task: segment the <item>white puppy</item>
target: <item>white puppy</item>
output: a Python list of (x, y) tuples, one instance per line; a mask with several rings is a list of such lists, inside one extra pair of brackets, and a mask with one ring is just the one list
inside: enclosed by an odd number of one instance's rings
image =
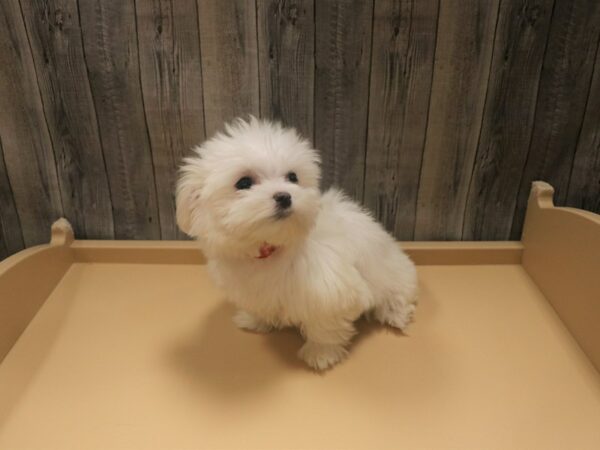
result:
[(325, 369), (340, 361), (347, 353), (347, 347), (355, 331), (353, 322), (367, 311), (381, 322), (403, 330), (410, 323), (417, 297), (417, 280), (415, 267), (391, 236), (363, 210), (337, 190), (330, 190), (321, 196), (319, 189), (320, 170), (318, 153), (294, 131), (277, 124), (250, 118), (248, 122), (239, 119), (226, 126), (226, 130), (194, 149), (195, 155), (185, 159), (177, 189), (177, 218), (180, 228), (198, 241), (208, 261), (210, 270), (216, 282), (239, 308), (233, 319), (239, 327), (259, 332), (286, 326), (297, 326), (306, 340), (298, 355), (312, 368)]

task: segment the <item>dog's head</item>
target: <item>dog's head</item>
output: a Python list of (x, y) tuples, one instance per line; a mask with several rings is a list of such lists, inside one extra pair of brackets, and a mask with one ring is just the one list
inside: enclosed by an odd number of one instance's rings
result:
[(251, 118), (247, 121), (239, 119), (226, 126), (225, 130), (194, 149), (195, 155), (184, 160), (177, 188), (177, 220), (180, 227), (185, 233), (199, 240), (207, 250), (225, 254), (253, 254), (264, 242), (277, 247), (293, 244), (304, 238), (315, 222), (319, 207), (319, 158), (317, 152), (292, 129), (284, 128), (278, 124)]

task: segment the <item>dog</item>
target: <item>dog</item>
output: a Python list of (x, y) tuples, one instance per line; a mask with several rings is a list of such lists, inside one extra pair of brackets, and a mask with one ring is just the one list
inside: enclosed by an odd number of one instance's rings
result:
[(193, 150), (193, 156), (183, 159), (176, 191), (177, 222), (182, 231), (197, 240), (207, 259), (210, 274), (238, 309), (233, 318), (237, 327), (255, 332), (267, 332), (273, 329), (291, 326), (298, 327), (305, 340), (297, 355), (317, 371), (329, 368), (344, 359), (355, 330), (353, 323), (364, 313), (384, 324), (404, 330), (412, 319), (417, 300), (418, 283), (415, 266), (391, 236), (367, 212), (336, 189), (320, 192), (320, 158), (318, 152), (293, 129), (271, 122), (251, 118), (232, 121), (225, 129)]

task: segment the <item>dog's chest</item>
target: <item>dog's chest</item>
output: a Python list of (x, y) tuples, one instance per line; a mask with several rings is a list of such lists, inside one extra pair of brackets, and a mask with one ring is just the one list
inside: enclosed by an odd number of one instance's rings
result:
[(260, 260), (254, 264), (233, 266), (216, 262), (210, 265), (211, 273), (220, 287), (226, 292), (228, 299), (242, 308), (284, 324), (293, 324), (301, 321), (305, 311), (310, 307), (310, 302), (315, 300), (314, 290), (311, 281), (292, 265), (286, 264), (271, 264), (276, 261)]

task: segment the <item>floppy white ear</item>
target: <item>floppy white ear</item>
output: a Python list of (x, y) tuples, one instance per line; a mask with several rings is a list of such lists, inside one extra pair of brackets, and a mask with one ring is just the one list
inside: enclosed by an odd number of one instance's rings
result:
[(201, 182), (199, 178), (199, 174), (195, 173), (194, 167), (190, 165), (182, 167), (182, 172), (177, 183), (177, 189), (175, 197), (175, 207), (177, 211), (177, 224), (182, 231), (189, 236), (197, 237), (194, 231), (194, 221), (198, 219), (195, 217), (200, 199)]
[(204, 174), (200, 147), (195, 147), (192, 150), (195, 155), (183, 159), (183, 164), (180, 168), (176, 189), (176, 217), (178, 226), (183, 232), (192, 237), (197, 237), (194, 231), (195, 212), (200, 196)]
[(189, 236), (192, 224), (192, 191), (190, 186), (186, 184), (184, 179), (180, 179), (177, 185), (177, 192), (175, 198), (175, 205), (177, 212), (177, 224), (184, 233)]

